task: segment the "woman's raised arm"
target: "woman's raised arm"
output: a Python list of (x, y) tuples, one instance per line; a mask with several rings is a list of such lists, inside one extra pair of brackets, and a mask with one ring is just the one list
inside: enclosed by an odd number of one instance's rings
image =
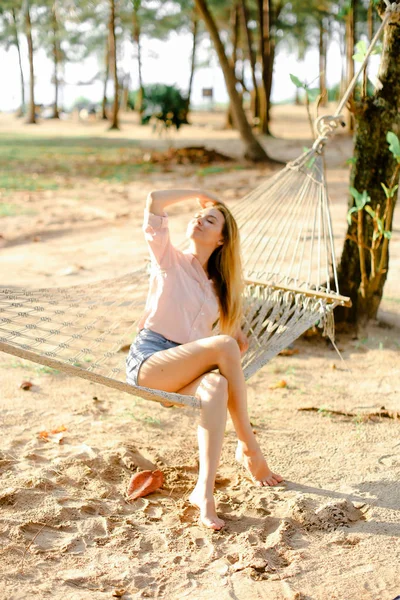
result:
[(148, 211), (156, 215), (162, 216), (166, 207), (175, 203), (187, 200), (197, 200), (201, 206), (205, 206), (208, 203), (215, 203), (219, 201), (215, 196), (202, 190), (196, 189), (190, 189), (186, 190), (178, 189), (173, 189), (171, 190), (158, 190), (152, 191), (147, 195), (146, 207)]

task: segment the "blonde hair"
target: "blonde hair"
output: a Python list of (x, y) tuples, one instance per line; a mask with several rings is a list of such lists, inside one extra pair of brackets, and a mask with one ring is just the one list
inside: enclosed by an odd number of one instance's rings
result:
[(240, 251), (240, 243), (239, 230), (236, 222), (233, 216), (225, 204), (218, 202), (212, 205), (224, 215), (224, 224), (222, 229), (223, 245), (217, 247), (211, 255), (207, 264), (208, 276), (213, 280), (219, 303), (220, 312), (219, 325), (220, 333), (234, 336), (241, 324), (242, 316), (242, 302), (243, 282), (242, 267)]

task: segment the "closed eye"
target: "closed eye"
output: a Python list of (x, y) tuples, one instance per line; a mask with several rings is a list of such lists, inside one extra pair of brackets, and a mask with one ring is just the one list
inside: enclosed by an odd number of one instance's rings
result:
[[(210, 223), (213, 224), (217, 222), (217, 218), (212, 215), (208, 215), (206, 220)], [(194, 219), (196, 219), (204, 216), (200, 213), (198, 213), (194, 215)]]

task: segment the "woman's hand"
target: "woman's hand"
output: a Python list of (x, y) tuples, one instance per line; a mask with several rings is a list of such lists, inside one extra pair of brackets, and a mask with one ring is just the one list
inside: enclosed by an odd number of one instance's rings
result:
[(196, 198), (199, 204), (202, 208), (205, 208), (210, 205), (214, 205), (218, 203), (223, 203), (218, 197), (211, 193), (202, 191)]
[(239, 346), (240, 351), (242, 355), (248, 350), (249, 346), (249, 342), (247, 337), (240, 328), (235, 338)]

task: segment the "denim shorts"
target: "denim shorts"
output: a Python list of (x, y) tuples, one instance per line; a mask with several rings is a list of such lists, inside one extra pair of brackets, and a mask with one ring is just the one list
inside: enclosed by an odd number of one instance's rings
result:
[(149, 329), (141, 329), (130, 348), (126, 361), (126, 383), (137, 386), (138, 385), (137, 381), (139, 370), (144, 361), (157, 352), (173, 348), (182, 345), (167, 339), (164, 336)]

